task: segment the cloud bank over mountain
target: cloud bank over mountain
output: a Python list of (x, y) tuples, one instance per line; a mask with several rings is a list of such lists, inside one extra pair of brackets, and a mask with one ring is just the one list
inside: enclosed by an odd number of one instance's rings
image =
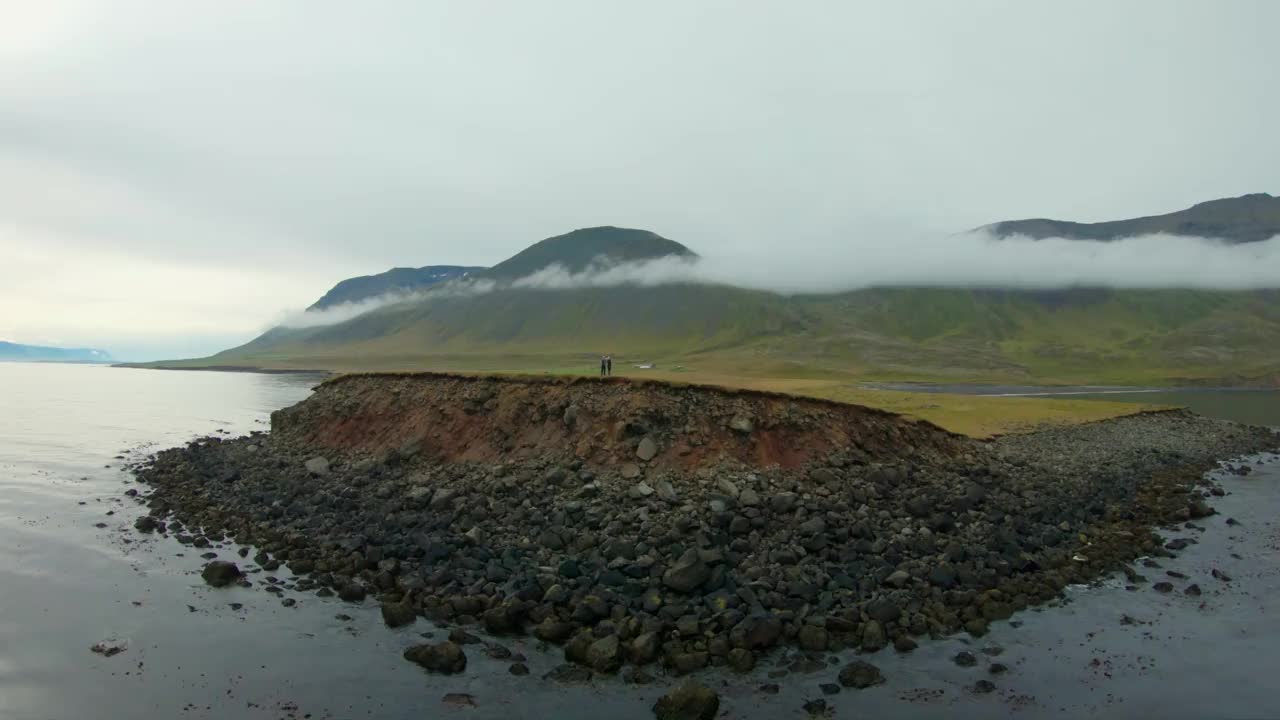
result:
[(720, 284), (784, 294), (836, 293), (881, 286), (976, 287), (1035, 289), (1081, 286), (1118, 288), (1180, 288), (1214, 290), (1247, 290), (1280, 287), (1280, 237), (1250, 244), (1229, 244), (1214, 239), (1166, 235), (1151, 235), (1106, 242), (1022, 237), (997, 238), (983, 231), (956, 235), (926, 234), (869, 235), (843, 243), (795, 248), (780, 244), (765, 251), (719, 252), (693, 259), (672, 256), (627, 263), (596, 262), (581, 272), (571, 272), (557, 263), (512, 281), (458, 280), (422, 292), (396, 292), (315, 311), (289, 313), (277, 324), (298, 329), (340, 323), (386, 306), (507, 290), (563, 290), (625, 286), (653, 287), (681, 283)]

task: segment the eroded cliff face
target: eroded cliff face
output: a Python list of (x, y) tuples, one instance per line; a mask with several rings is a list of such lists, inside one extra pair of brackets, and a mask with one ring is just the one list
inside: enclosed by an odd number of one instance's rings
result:
[(637, 462), (656, 469), (690, 470), (709, 465), (793, 469), (830, 461), (833, 455), (847, 462), (937, 460), (968, 451), (973, 443), (932, 425), (869, 408), (776, 394), (622, 379), (495, 377), (436, 374), (358, 375), (340, 377), (322, 384), (310, 399), (272, 415), (272, 433), (301, 442), (339, 450), (374, 453), (400, 450), (439, 462), (489, 462), (535, 458), (576, 459), (595, 468)]

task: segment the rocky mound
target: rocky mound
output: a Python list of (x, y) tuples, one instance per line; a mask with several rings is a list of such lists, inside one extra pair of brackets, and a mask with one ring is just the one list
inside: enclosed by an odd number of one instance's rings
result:
[(434, 462), (503, 462), (543, 459), (580, 462), (592, 468), (618, 467), (635, 461), (650, 470), (687, 470), (725, 466), (799, 468), (826, 462), (830, 456), (840, 455), (840, 464), (889, 459), (896, 462), (924, 458), (935, 460), (971, 449), (967, 442), (930, 424), (865, 407), (778, 394), (615, 378), (488, 377), (444, 374), (343, 375), (323, 383), (307, 401), (272, 414), (272, 435), (311, 447), (373, 453), (400, 451)]
[[(782, 643), (816, 653), (848, 648), (913, 647), (912, 635), (986, 631), (986, 623), (1057, 596), (1066, 584), (1092, 579), (1138, 554), (1168, 553), (1151, 527), (1172, 519), (1192, 520), (1210, 514), (1198, 473), (1212, 460), (1277, 445), (1272, 432), (1168, 412), (984, 445), (875, 410), (774, 395), (623, 381), (480, 378), (432, 375), (348, 377), (324, 383), (311, 399), (274, 415), (271, 433), (224, 441), (214, 437), (160, 453), (138, 476), (154, 486), (148, 529), (171, 532), (193, 545), (226, 536), (261, 549), (254, 561), (269, 571), (287, 562), (294, 586), (357, 601), (376, 594), (389, 624), (412, 623), (420, 614), (447, 623), (480, 624), (494, 634), (529, 632), (565, 646), (566, 659), (609, 674), (625, 663), (659, 662), (676, 674), (715, 664), (748, 670), (759, 655)], [(466, 665), (451, 647), (425, 646), (409, 659), (441, 673)]]

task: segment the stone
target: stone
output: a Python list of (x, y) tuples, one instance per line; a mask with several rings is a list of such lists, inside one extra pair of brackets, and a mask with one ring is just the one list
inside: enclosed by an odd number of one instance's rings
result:
[(712, 690), (704, 685), (693, 683), (685, 683), (660, 697), (653, 707), (653, 711), (657, 720), (713, 720), (718, 713), (720, 702), (718, 695)]
[(827, 702), (823, 699), (813, 699), (803, 703), (802, 708), (810, 717), (830, 717), (831, 712)]
[(842, 668), (838, 676), (839, 683), (846, 687), (861, 689), (884, 683), (885, 679), (877, 666), (864, 661), (854, 661)]
[(762, 503), (759, 495), (754, 489), (746, 488), (741, 491), (737, 498), (739, 504), (744, 507), (757, 507)]
[(727, 658), (727, 664), (734, 672), (741, 673), (747, 673), (754, 669), (755, 663), (755, 658), (753, 653), (749, 650), (742, 648), (735, 648), (729, 651)]
[(650, 437), (646, 435), (637, 446), (636, 455), (640, 460), (647, 462), (657, 455), (658, 449), (656, 442)]
[(1185, 589), (1184, 593), (1189, 596), (1197, 597), (1201, 595), (1201, 590), (1198, 584), (1192, 584)]
[(727, 478), (721, 477), (716, 480), (716, 488), (724, 495), (731, 499), (737, 499), (740, 492), (736, 484)]
[(381, 614), (385, 624), (389, 627), (396, 628), (411, 624), (415, 622), (417, 618), (417, 614), (412, 604), (407, 602), (400, 602), (398, 603), (382, 603), (381, 608)]
[(996, 662), (998, 663), (992, 663), (988, 668), (988, 673), (995, 675), (1004, 674), (1009, 669), (1005, 664)]
[(906, 572), (902, 570), (896, 570), (884, 579), (884, 584), (896, 588), (903, 588), (910, 582), (911, 576)]
[(631, 641), (629, 656), (632, 663), (639, 665), (647, 664), (654, 661), (657, 657), (660, 649), (660, 640), (657, 632), (647, 632), (639, 635)]
[(640, 477), (641, 471), (639, 466), (634, 463), (626, 463), (621, 466), (620, 471), (621, 476), (625, 479), (634, 479)]
[(622, 660), (618, 637), (614, 635), (610, 635), (591, 644), (587, 651), (587, 664), (596, 672), (604, 674), (612, 674), (620, 667)]
[(450, 641), (445, 641), (440, 643), (419, 645), (413, 646), (405, 650), (403, 654), (404, 658), (419, 665), (428, 671), (446, 674), (454, 674), (464, 671), (468, 661), (460, 645)]
[(750, 434), (754, 429), (754, 421), (746, 415), (739, 414), (734, 416), (729, 420), (728, 425), (729, 429), (742, 434)]
[(687, 674), (706, 667), (709, 660), (709, 656), (707, 652), (690, 652), (686, 653), (680, 653), (670, 657), (670, 661), (677, 674)]
[(986, 694), (995, 690), (995, 684), (988, 680), (983, 679), (976, 682), (973, 687), (973, 692), (977, 694)]
[(929, 582), (944, 589), (952, 588), (956, 583), (957, 575), (954, 567), (948, 564), (945, 564), (934, 567), (929, 574)]
[(896, 621), (899, 617), (901, 613), (901, 609), (897, 603), (891, 599), (887, 598), (879, 598), (868, 603), (864, 609), (868, 617), (880, 623), (886, 623)]
[(899, 635), (893, 642), (895, 650), (901, 653), (907, 653), (915, 650), (918, 646), (917, 642), (909, 636), (904, 634), (905, 635)]
[(319, 477), (327, 477), (330, 473), (330, 465), (329, 460), (321, 456), (317, 456), (309, 459), (304, 463), (304, 467), (311, 475)]
[(650, 496), (654, 493), (654, 489), (646, 483), (642, 481), (633, 486), (629, 491), (629, 495), (633, 498), (638, 499), (642, 499)]
[(571, 664), (562, 664), (543, 675), (544, 679), (566, 684), (586, 683), (590, 681), (592, 677), (592, 672), (587, 668)]
[(861, 641), (861, 649), (865, 652), (874, 652), (884, 647), (887, 643), (887, 639), (886, 634), (880, 622), (873, 619), (865, 624)]
[(662, 581), (665, 586), (682, 593), (690, 593), (706, 582), (710, 575), (710, 569), (702, 560), (696, 549), (688, 549), (674, 565), (663, 574)]
[(573, 632), (573, 628), (572, 624), (560, 620), (553, 616), (548, 616), (534, 628), (533, 633), (535, 637), (546, 642), (560, 643), (566, 640)]
[(804, 625), (800, 630), (797, 636), (798, 641), (802, 649), (810, 651), (826, 651), (828, 642), (828, 632), (823, 628), (812, 625)]
[(838, 694), (841, 689), (840, 685), (833, 683), (823, 683), (818, 686), (822, 692), (827, 695), (831, 695)]
[(244, 575), (236, 564), (228, 561), (215, 560), (207, 564), (203, 569), (201, 575), (205, 582), (214, 587), (225, 587), (239, 580)]
[(657, 483), (656, 489), (657, 495), (663, 501), (674, 504), (679, 502), (679, 497), (672, 484), (668, 481), (663, 480)]
[(524, 663), (518, 662), (510, 665), (508, 669), (509, 674), (516, 676), (527, 676), (529, 673), (529, 667)]
[(150, 533), (154, 532), (160, 527), (160, 523), (156, 518), (149, 516), (144, 516), (137, 519), (134, 524), (135, 529), (144, 533)]
[(1168, 593), (1173, 591), (1173, 585), (1169, 582), (1162, 581), (1153, 584), (1152, 589), (1161, 593)]
[(367, 595), (367, 590), (365, 586), (359, 583), (348, 583), (339, 589), (339, 598), (344, 601), (356, 603), (363, 602)]
[(960, 651), (953, 657), (953, 661), (957, 666), (964, 667), (971, 667), (977, 664), (977, 657), (970, 651)]

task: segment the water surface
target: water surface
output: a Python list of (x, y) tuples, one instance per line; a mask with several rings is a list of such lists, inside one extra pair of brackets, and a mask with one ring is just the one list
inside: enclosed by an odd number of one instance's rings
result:
[[(315, 378), (281, 375), (136, 370), (89, 366), (0, 364), (0, 719), (167, 718), (600, 718), (652, 718), (651, 706), (670, 680), (637, 689), (615, 679), (567, 688), (540, 678), (561, 661), (559, 651), (522, 638), (501, 642), (528, 656), (532, 675), (520, 679), (470, 646), (468, 670), (455, 677), (430, 676), (400, 658), (403, 647), (445, 633), (425, 621), (394, 631), (384, 628), (373, 603), (358, 606), (295, 592), (293, 609), (258, 588), (211, 589), (201, 582), (199, 551), (131, 530), (142, 508), (123, 492), (138, 487), (114, 456), (127, 449), (144, 453), (218, 431), (237, 434), (264, 428), (269, 411), (305, 398)], [(1280, 594), (1280, 462), (1270, 455), (1252, 476), (1223, 478), (1230, 495), (1215, 502), (1223, 514), (1207, 519), (1198, 543), (1164, 566), (1186, 573), (1205, 590), (1201, 597), (1125, 591), (1117, 579), (1097, 587), (1072, 589), (1067, 605), (1019, 614), (979, 640), (961, 636), (927, 643), (906, 657), (887, 649), (871, 657), (889, 679), (884, 686), (826, 697), (835, 717), (944, 718), (989, 716), (1128, 718), (1139, 712), (1165, 718), (1280, 717), (1273, 670), (1280, 662), (1280, 613), (1275, 612)], [(775, 655), (750, 676), (702, 675), (723, 694), (722, 718), (804, 717), (803, 702), (823, 697), (818, 684), (834, 681), (837, 669), (771, 681), (764, 675), (781, 659)], [(949, 660), (960, 648), (1003, 647), (999, 658), (983, 656), (976, 668), (959, 668)], [(988, 696), (969, 692), (993, 659), (1011, 667)], [(124, 652), (109, 658), (89, 652), (90, 645), (108, 639), (126, 644)], [(460, 709), (441, 703), (445, 693), (471, 693), (477, 706)], [(756, 690), (763, 682), (779, 682), (781, 693), (767, 696)], [(1209, 576), (1215, 567), (1233, 578), (1228, 584)], [(214, 551), (238, 560), (233, 544)], [(1241, 520), (1237, 528), (1224, 525), (1227, 515)], [(1155, 580), (1162, 570), (1143, 570)]]

